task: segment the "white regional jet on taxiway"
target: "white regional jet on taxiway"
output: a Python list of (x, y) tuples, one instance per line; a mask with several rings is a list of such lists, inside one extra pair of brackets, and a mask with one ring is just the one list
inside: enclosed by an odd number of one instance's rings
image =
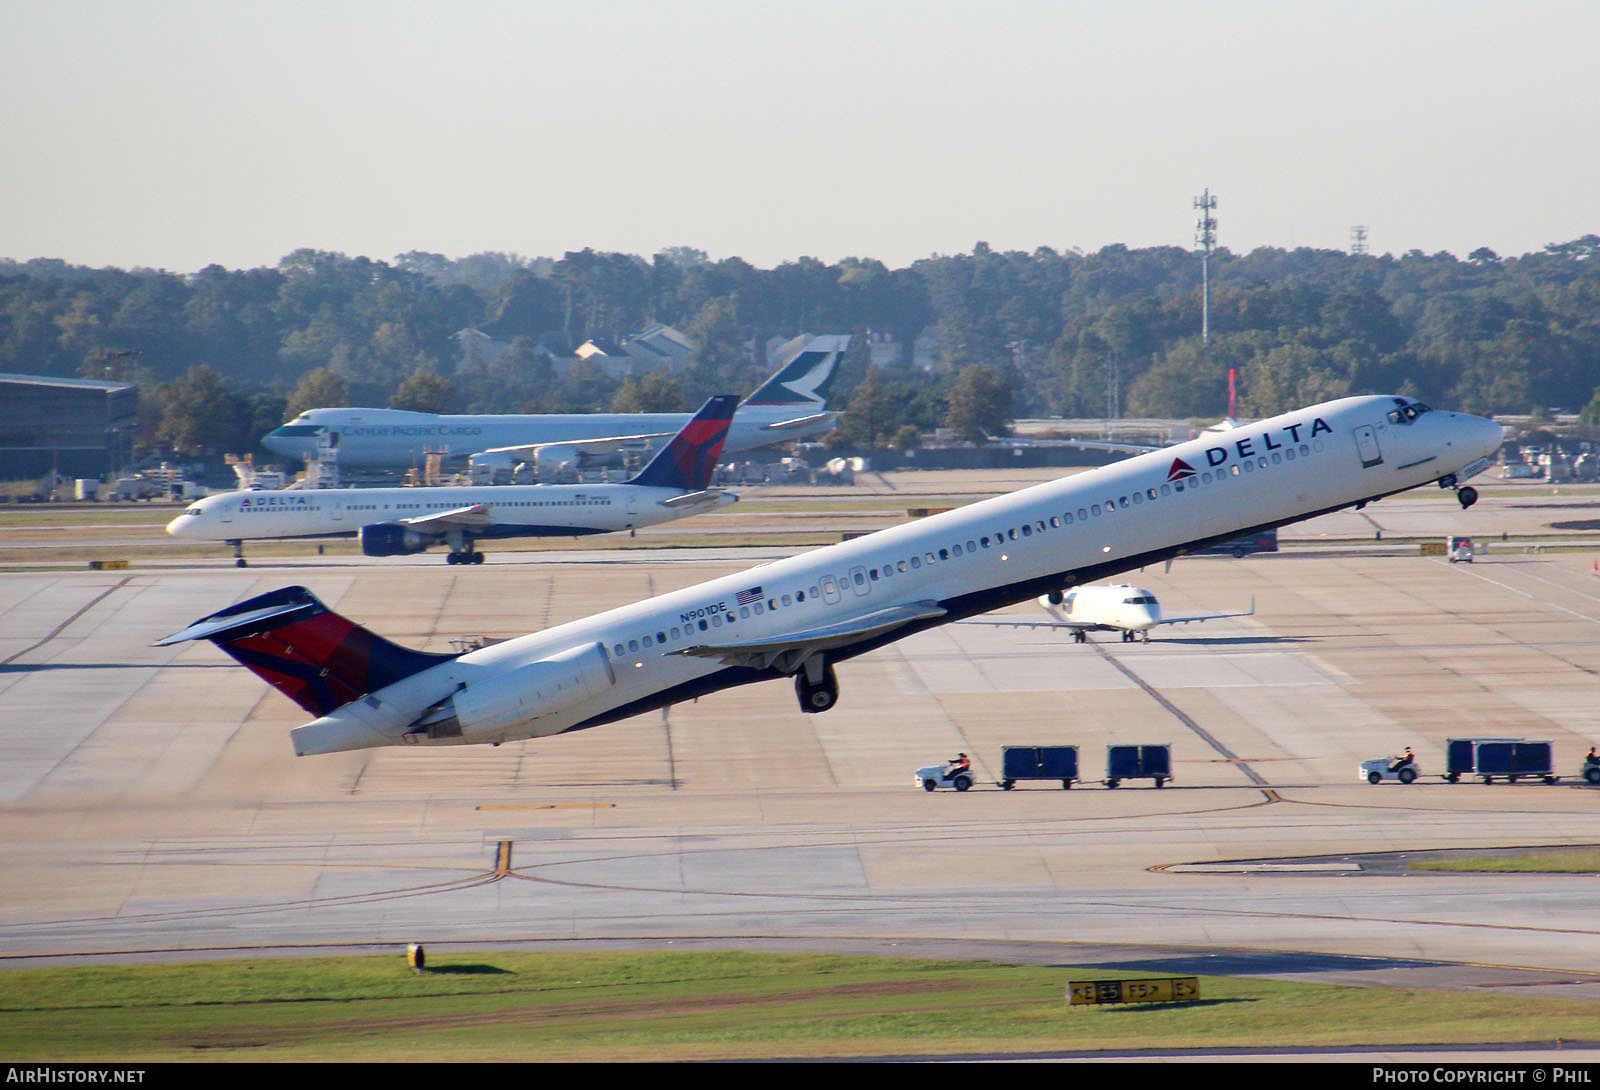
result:
[(1166, 624), (1180, 624), (1254, 614), (1254, 598), (1248, 611), (1166, 615), (1152, 591), (1127, 584), (1081, 586), (1040, 596), (1037, 603), (1051, 616), (1051, 620), (984, 618), (971, 619), (963, 623), (1022, 628), (1054, 628), (1071, 630), (1076, 642), (1083, 643), (1089, 631), (1117, 631), (1124, 642), (1149, 641), (1151, 628)]
[(628, 530), (673, 520), (735, 502), (737, 495), (708, 487), (736, 408), (735, 396), (712, 397), (637, 476), (621, 484), (412, 487), (355, 489), (301, 489), (236, 491), (206, 497), (193, 504), (166, 526), (169, 534), (182, 538), (223, 542), (234, 547), (237, 566), (245, 566), (241, 543), (246, 540), (359, 536), (362, 552), (370, 557), (419, 553), (436, 544), (448, 544), (447, 564), (482, 564), (485, 555), (474, 548), (476, 540), (519, 537), (576, 536)]
[(594, 727), (742, 684), (792, 675), (802, 712), (825, 712), (839, 697), (836, 664), (925, 629), (1167, 559), (1204, 545), (1370, 501), (1432, 482), (1455, 489), (1464, 508), (1477, 499), (1465, 480), (1487, 466), (1503, 435), (1493, 420), (1429, 408), (1403, 396), (1360, 396), (1320, 404), (761, 566), (458, 655), (410, 651), (383, 639), (332, 612), (304, 587), (285, 588), (221, 609), (159, 643), (209, 639), (317, 717), (290, 733), (297, 755), (391, 745), (491, 744)]

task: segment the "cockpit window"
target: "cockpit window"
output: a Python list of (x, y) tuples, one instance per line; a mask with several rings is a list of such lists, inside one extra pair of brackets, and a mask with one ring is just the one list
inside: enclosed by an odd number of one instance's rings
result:
[(1395, 399), (1397, 407), (1386, 415), (1391, 423), (1403, 425), (1409, 424), (1425, 413), (1432, 411), (1425, 404), (1418, 402), (1407, 402), (1399, 398)]

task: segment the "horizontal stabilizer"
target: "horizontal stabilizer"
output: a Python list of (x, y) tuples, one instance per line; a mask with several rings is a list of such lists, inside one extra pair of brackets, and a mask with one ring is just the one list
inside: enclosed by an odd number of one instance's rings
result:
[(614, 454), (625, 450), (644, 447), (673, 434), (666, 432), (657, 432), (586, 439), (573, 439), (489, 448), (483, 453), (511, 455), (525, 460), (535, 457), (541, 449), (554, 447), (571, 449), (588, 456), (597, 456)]
[(766, 432), (778, 432), (807, 429), (816, 424), (830, 422), (837, 419), (841, 414), (836, 412), (823, 412), (774, 422), (763, 425), (761, 431)]
[(302, 619), (325, 607), (304, 588), (294, 587), (259, 597), (202, 618), (181, 631), (157, 641), (152, 646), (166, 646), (193, 640), (207, 639), (220, 643), (227, 640), (247, 637)]
[(710, 489), (676, 495), (659, 501), (661, 506), (676, 510), (701, 506), (719, 505), (724, 503), (737, 501), (737, 494), (715, 489)]

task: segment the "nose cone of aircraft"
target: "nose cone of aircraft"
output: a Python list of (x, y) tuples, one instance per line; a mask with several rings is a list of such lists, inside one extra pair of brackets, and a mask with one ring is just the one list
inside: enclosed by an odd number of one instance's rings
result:
[(1503, 443), (1504, 435), (1502, 427), (1494, 420), (1482, 417), (1468, 415), (1463, 418), (1471, 424), (1471, 437), (1469, 441), (1475, 453), (1482, 457), (1487, 457), (1495, 453)]
[(208, 506), (203, 499), (192, 505), (169, 522), (165, 527), (167, 534), (181, 538), (198, 538), (203, 537), (204, 512)]
[(315, 425), (295, 424), (285, 424), (264, 436), (261, 441), (262, 446), (280, 455), (303, 460), (308, 460), (315, 456), (317, 449), (317, 438), (322, 428)]

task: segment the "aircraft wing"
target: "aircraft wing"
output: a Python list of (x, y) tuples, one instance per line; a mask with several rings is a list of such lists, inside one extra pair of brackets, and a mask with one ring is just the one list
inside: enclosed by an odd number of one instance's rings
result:
[(491, 523), (490, 504), (477, 504), (469, 506), (409, 519), (401, 520), (402, 524), (424, 531), (442, 533), (453, 529), (472, 530), (481, 530)]
[(1177, 624), (1203, 621), (1223, 618), (1254, 615), (1256, 604), (1252, 595), (1249, 609), (1242, 611), (1167, 616), (1163, 616), (1158, 623), (1163, 624)]
[(1053, 628), (1080, 631), (1118, 631), (1113, 627), (1097, 623), (1060, 620), (1056, 619), (1022, 620), (1013, 620), (982, 618), (969, 618), (957, 623), (1012, 628)]
[(930, 600), (876, 610), (847, 620), (757, 640), (691, 646), (671, 653), (721, 660), (726, 665), (763, 669), (775, 666), (784, 671), (796, 670), (812, 654), (851, 644), (896, 629), (912, 622), (943, 617), (947, 611)]
[(675, 432), (659, 432), (633, 435), (605, 437), (590, 439), (568, 440), (490, 448), (483, 453), (520, 456), (525, 459), (536, 456), (539, 450), (549, 447), (557, 447), (573, 449), (583, 454), (592, 455), (611, 454), (622, 450), (631, 445), (672, 437)]
[(1014, 449), (1049, 448), (1064, 448), (1107, 451), (1112, 453), (1139, 454), (1166, 448), (1144, 444), (1121, 443), (1108, 441), (1067, 439), (1034, 439), (1023, 437), (1003, 437), (989, 436), (987, 441), (991, 444)]

